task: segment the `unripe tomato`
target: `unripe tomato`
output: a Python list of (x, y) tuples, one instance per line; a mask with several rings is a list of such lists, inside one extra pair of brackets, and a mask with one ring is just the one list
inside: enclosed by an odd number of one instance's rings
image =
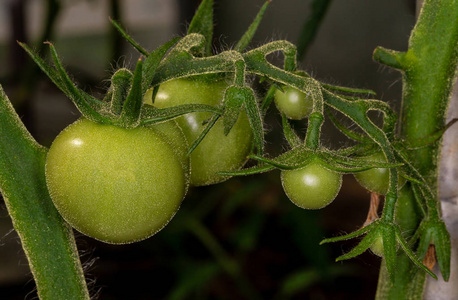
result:
[(313, 102), (312, 98), (301, 91), (292, 87), (286, 86), (283, 89), (284, 91), (277, 89), (274, 96), (276, 106), (279, 111), (285, 114), (287, 118), (297, 120), (303, 119), (307, 117), (311, 112), (313, 108)]
[[(190, 157), (191, 165), (191, 185), (198, 186), (213, 184), (226, 180), (227, 178), (216, 174), (219, 172), (236, 170), (242, 167), (247, 159), (247, 155), (251, 148), (253, 137), (249, 122), (246, 113), (242, 111), (238, 120), (228, 135), (224, 135), (223, 121), (219, 119), (199, 145), (192, 153)], [(222, 104), (224, 92), (228, 85), (225, 81), (204, 81), (188, 79), (174, 79), (160, 85), (154, 104), (157, 108), (163, 108), (186, 104), (205, 104), (215, 106)], [(213, 114), (205, 112), (196, 112), (187, 114), (176, 119), (190, 145), (197, 139), (205, 127), (205, 123)], [(151, 93), (147, 93), (144, 100), (146, 104), (152, 104)]]
[[(380, 194), (386, 194), (388, 190), (389, 186), (389, 169), (385, 168), (375, 168), (360, 172), (353, 175), (359, 183), (368, 190)], [(382, 152), (377, 152), (373, 154), (366, 157), (367, 160), (374, 161), (386, 162), (386, 158)]]
[(342, 175), (326, 168), (320, 164), (315, 162), (313, 162), (302, 168), (293, 170), (283, 170), (281, 173), (281, 180), (285, 193), (292, 202), (298, 206), (307, 209), (319, 209), (324, 207), (331, 203), (336, 197), (341, 187), (342, 181)]
[(140, 127), (132, 129), (126, 129), (114, 126), (95, 123), (85, 119), (80, 119), (61, 132), (50, 147), (46, 163), (46, 181), (52, 199), (56, 207), (65, 220), (78, 231), (104, 242), (117, 244), (128, 243), (144, 239), (154, 234), (166, 225), (178, 209), (186, 193), (188, 182), (183, 167), (183, 162), (172, 146), (162, 137), (165, 131), (159, 132), (153, 127)]

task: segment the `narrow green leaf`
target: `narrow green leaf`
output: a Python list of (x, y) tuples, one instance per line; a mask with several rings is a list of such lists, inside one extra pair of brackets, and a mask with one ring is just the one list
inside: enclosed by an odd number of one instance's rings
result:
[[(28, 46), (24, 43), (18, 42), (18, 43), (27, 53), (35, 62), (39, 67), (51, 80), (59, 89), (71, 99), (75, 95), (68, 89), (66, 84), (57, 71), (46, 62), (35, 52)], [(80, 95), (89, 103), (93, 109), (98, 110), (103, 108), (106, 103), (95, 98), (89, 95), (83, 91), (79, 90)]]
[(257, 174), (264, 173), (272, 170), (276, 168), (275, 167), (271, 165), (267, 164), (262, 164), (256, 166), (239, 170), (234, 171), (222, 172), (218, 172), (218, 175), (227, 176), (243, 176)]
[(84, 92), (77, 88), (71, 80), (67, 74), (60, 61), (56, 50), (53, 44), (49, 43), (49, 44), (53, 60), (57, 70), (58, 75), (64, 84), (67, 90), (67, 94), (85, 118), (95, 122), (108, 124), (112, 124), (112, 119), (104, 116), (98, 111), (98, 107), (94, 107), (91, 102), (87, 101), (87, 97), (84, 96)]
[(110, 21), (112, 24), (120, 33), (136, 50), (142, 54), (142, 55), (147, 56), (149, 55), (148, 51), (146, 50), (142, 47), (128, 34), (127, 33), (118, 22), (110, 18)]
[(327, 84), (321, 84), (323, 87), (331, 91), (341, 92), (353, 94), (371, 95), (375, 95), (377, 94), (373, 91), (368, 89), (362, 89), (346, 87), (333, 85)]
[(246, 111), (251, 127), (253, 131), (255, 144), (259, 155), (262, 155), (264, 150), (264, 136), (263, 123), (260, 110), (259, 108), (252, 89), (248, 87), (244, 87), (244, 103)]
[(137, 126), (140, 120), (140, 116), (141, 108), (143, 104), (142, 89), (142, 70), (143, 64), (142, 59), (139, 59), (136, 66), (133, 77), (132, 84), (131, 88), (122, 108), (121, 114), (118, 122), (123, 126), (129, 127), (133, 127)]
[(396, 228), (395, 232), (397, 240), (403, 250), (413, 263), (423, 270), (432, 277), (437, 280), (437, 276), (432, 272), (425, 266), (419, 260), (408, 246), (406, 242), (402, 236), (402, 234), (399, 228)]
[(272, 102), (274, 99), (275, 93), (277, 89), (277, 85), (272, 84), (266, 94), (266, 95), (263, 100), (261, 106), (261, 110), (263, 114), (265, 114), (270, 106)]
[(373, 231), (369, 231), (367, 235), (362, 239), (360, 243), (347, 253), (343, 255), (342, 255), (336, 259), (337, 263), (339, 261), (350, 259), (355, 257), (361, 254), (367, 250), (374, 242), (377, 238), (379, 234), (377, 230), (371, 230)]
[(223, 115), (224, 134), (228, 135), (230, 131), (237, 121), (244, 102), (245, 93), (244, 89), (237, 86), (231, 86), (226, 89), (224, 96), (224, 100)]
[(89, 296), (71, 227), (63, 220), (53, 204), (46, 187), (45, 171), (45, 163), (47, 150), (36, 142), (26, 129), (0, 86), (0, 189), (15, 229), (19, 236), (37, 286), (38, 296), (42, 299), (89, 299)]
[(360, 236), (364, 234), (370, 230), (379, 222), (375, 221), (374, 222), (367, 226), (363, 227), (360, 229), (349, 234), (337, 237), (324, 239), (320, 243), (320, 245), (327, 243), (342, 241), (346, 240)]
[(186, 104), (167, 108), (159, 109), (149, 105), (145, 105), (142, 107), (141, 118), (141, 124), (143, 125), (162, 122), (178, 117), (182, 115), (194, 112), (210, 112), (216, 115), (221, 115), (221, 109), (213, 106), (202, 104)]
[(330, 110), (329, 108), (326, 108), (326, 111), (329, 118), (335, 127), (346, 136), (351, 139), (360, 142), (370, 142), (371, 140), (367, 137), (362, 134), (355, 131), (351, 130), (345, 126), (339, 121), (337, 119)]
[(236, 51), (241, 52), (248, 46), (252, 39), (261, 21), (268, 6), (272, 0), (267, 0), (261, 8), (254, 20), (247, 30), (236, 45), (235, 48)]
[(203, 0), (195, 14), (192, 20), (188, 29), (188, 34), (195, 33), (202, 34), (205, 38), (205, 51), (208, 57), (212, 53), (211, 49), (212, 45), (213, 29), (213, 0)]
[(214, 125), (218, 120), (220, 116), (215, 114), (210, 119), (207, 125), (204, 130), (203, 130), (199, 136), (193, 143), (187, 153), (187, 157), (188, 156), (193, 152), (208, 133)]
[(289, 123), (288, 119), (286, 118), (285, 114), (282, 114), (283, 133), (289, 145), (293, 148), (295, 147), (303, 144), (303, 142), (300, 138), (294, 131)]
[[(154, 77), (156, 70), (167, 51), (181, 39), (177, 37), (171, 39), (171, 40), (159, 47), (150, 53), (147, 57), (144, 63), (143, 69), (142, 88), (142, 95), (144, 95), (149, 87)], [(154, 101), (154, 96), (153, 99)]]

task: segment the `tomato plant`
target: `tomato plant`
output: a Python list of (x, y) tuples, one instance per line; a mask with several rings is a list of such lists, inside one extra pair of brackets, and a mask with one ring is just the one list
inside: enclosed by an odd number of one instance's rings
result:
[(302, 168), (293, 170), (285, 170), (281, 172), (281, 180), (285, 193), (292, 202), (298, 206), (307, 209), (320, 209), (330, 204), (336, 197), (341, 187), (342, 181), (342, 175), (328, 169), (317, 163), (313, 162)]
[(305, 93), (295, 88), (289, 87), (284, 87), (283, 90), (277, 89), (275, 93), (275, 102), (276, 106), (280, 112), (285, 114), (287, 118), (295, 120), (300, 120), (305, 118), (312, 112), (313, 102), (311, 97)]
[[(280, 169), (283, 187), (289, 198), (300, 207), (314, 209), (324, 207), (334, 199), (340, 188), (343, 173), (355, 173), (359, 181), (373, 191), (385, 194), (381, 216), (376, 213), (360, 229), (346, 235), (322, 240), (322, 244), (364, 236), (356, 247), (336, 259), (350, 259), (371, 248), (383, 256), (378, 299), (404, 299), (411, 295), (422, 295), (426, 274), (437, 279), (430, 266), (422, 263), (427, 251), (436, 259), (444, 281), (450, 278), (451, 240), (440, 210), (437, 185), (441, 134), (449, 127), (444, 121), (458, 62), (456, 47), (458, 38), (458, 9), (454, 0), (425, 0), (418, 22), (411, 35), (408, 52), (400, 52), (379, 47), (374, 51), (373, 60), (403, 72), (403, 91), (400, 119), (387, 102), (373, 99), (376, 92), (326, 84), (298, 69), (298, 48), (288, 41), (274, 41), (246, 51), (267, 6), (272, 1), (267, 1), (238, 43), (228, 50), (213, 55), (213, 0), (203, 0), (184, 37), (173, 39), (151, 52), (140, 46), (115, 21), (111, 22), (141, 55), (133, 72), (125, 68), (117, 70), (103, 99), (98, 99), (76, 87), (65, 71), (53, 45), (49, 43), (54, 66), (50, 65), (28, 46), (20, 44), (49, 78), (74, 102), (84, 118), (66, 129), (51, 146), (45, 168), (44, 160), (48, 151), (32, 139), (0, 89), (0, 101), (0, 184), (9, 212), (20, 235), (41, 297), (48, 299), (81, 299), (89, 297), (72, 232), (60, 215), (77, 229), (95, 238), (112, 243), (124, 243), (143, 239), (163, 227), (176, 211), (186, 191), (189, 175), (194, 186), (219, 182), (231, 176), (251, 175)], [(266, 135), (264, 118), (274, 98), (282, 115), (283, 134), (289, 145), (287, 150), (272, 159), (264, 148)], [(227, 273), (239, 278), (241, 268), (224, 262), (225, 252), (192, 216), (186, 219), (201, 237)], [(355, 142), (349, 147), (333, 149), (321, 144), (325, 111), (339, 131)], [(286, 117), (305, 120), (307, 127), (303, 140), (290, 125)], [(281, 52), (284, 65), (280, 67), (270, 61), (271, 53)], [(372, 111), (379, 113), (384, 120), (380, 124), (375, 124), (367, 114)], [(325, 11), (328, 1), (314, 1), (313, 9)], [(250, 81), (259, 81), (264, 90), (255, 92)], [(399, 188), (403, 183), (398, 174), (408, 180), (404, 196)], [(312, 12), (312, 21), (306, 25), (315, 26), (321, 17)], [(342, 125), (333, 113), (348, 119), (348, 124)], [(363, 157), (375, 149), (381, 156)], [(249, 167), (240, 169), (248, 158), (253, 160)], [(411, 276), (414, 265), (423, 271)], [(304, 28), (304, 36), (317, 29)], [(276, 90), (280, 86), (286, 86), (284, 94)], [(371, 209), (378, 211), (378, 201)]]
[[(247, 155), (251, 148), (253, 138), (250, 129), (250, 125), (246, 113), (242, 112), (229, 134), (225, 135), (223, 122), (219, 119), (202, 141), (190, 155), (191, 165), (191, 185), (199, 186), (217, 183), (228, 178), (224, 176), (218, 175), (217, 172), (238, 170), (247, 160)], [(145, 102), (159, 108), (164, 108), (187, 104), (203, 104), (217, 106), (222, 104), (224, 93), (228, 85), (224, 80), (210, 81), (205, 81), (194, 79), (174, 79), (161, 84), (158, 91), (153, 104), (150, 92), (145, 98)], [(202, 112), (193, 112), (177, 118), (177, 122), (182, 129), (189, 144), (199, 137), (205, 126), (205, 122), (210, 119), (212, 113)]]
[(144, 239), (154, 234), (167, 224), (178, 209), (187, 189), (187, 177), (182, 167), (182, 163), (176, 154), (174, 149), (154, 128), (142, 127), (126, 129), (110, 125), (98, 124), (84, 119), (80, 119), (65, 129), (54, 141), (48, 153), (46, 164), (46, 180), (54, 204), (66, 221), (80, 232), (102, 241), (110, 243), (128, 243)]

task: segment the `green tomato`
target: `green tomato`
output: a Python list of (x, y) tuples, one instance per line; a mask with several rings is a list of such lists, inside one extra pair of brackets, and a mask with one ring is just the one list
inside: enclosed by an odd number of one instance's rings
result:
[(313, 106), (313, 102), (312, 98), (301, 91), (295, 88), (287, 86), (283, 88), (284, 92), (278, 89), (276, 90), (274, 100), (275, 98), (275, 103), (278, 110), (286, 115), (287, 118), (296, 120), (300, 120), (305, 118), (311, 113)]
[[(359, 183), (368, 190), (380, 194), (386, 194), (388, 190), (389, 186), (389, 169), (385, 168), (375, 168), (360, 172), (353, 175)], [(377, 152), (373, 154), (366, 157), (367, 160), (373, 161), (386, 162), (386, 158), (382, 152)]]
[[(191, 185), (198, 186), (213, 184), (224, 181), (228, 178), (216, 174), (219, 172), (236, 170), (241, 168), (247, 160), (247, 156), (251, 148), (253, 137), (249, 122), (246, 113), (242, 111), (238, 120), (228, 135), (224, 135), (224, 128), (222, 120), (218, 120), (196, 149), (192, 153), (190, 157), (191, 165)], [(228, 86), (226, 82), (221, 80), (212, 82), (187, 79), (175, 79), (161, 84), (153, 105), (159, 108), (163, 108), (186, 104), (204, 104), (216, 106), (222, 103), (225, 90)], [(197, 139), (205, 127), (205, 123), (212, 115), (211, 113), (201, 112), (187, 114), (176, 119), (190, 145)], [(152, 105), (151, 92), (145, 95), (144, 103)]]
[(80, 119), (61, 132), (50, 147), (46, 162), (46, 181), (53, 202), (64, 219), (73, 227), (84, 234), (107, 243), (120, 244), (134, 242), (147, 238), (162, 229), (176, 213), (186, 193), (188, 185), (187, 175), (183, 169), (183, 162), (172, 145), (162, 137), (168, 130), (159, 131), (151, 127), (140, 127), (132, 129), (126, 129), (114, 126), (95, 123), (85, 119)]
[(326, 168), (320, 164), (312, 161), (311, 163), (304, 167), (299, 169), (289, 170), (283, 170), (281, 173), (281, 181), (285, 192), (288, 197), (293, 203), (302, 208), (309, 209), (319, 209), (324, 207), (331, 203), (336, 197), (341, 187), (342, 181), (342, 175)]

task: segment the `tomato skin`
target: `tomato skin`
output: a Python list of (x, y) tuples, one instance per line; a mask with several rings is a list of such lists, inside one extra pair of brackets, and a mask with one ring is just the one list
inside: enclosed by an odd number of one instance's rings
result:
[[(195, 150), (190, 154), (191, 166), (191, 185), (200, 186), (212, 184), (224, 181), (227, 177), (217, 175), (218, 172), (236, 170), (241, 168), (247, 160), (247, 156), (251, 148), (253, 137), (248, 118), (245, 112), (241, 112), (238, 120), (228, 135), (224, 136), (224, 129), (222, 119), (218, 120), (213, 127)], [(212, 81), (213, 82), (188, 79), (174, 79), (160, 85), (154, 104), (157, 108), (163, 108), (186, 104), (205, 104), (215, 106), (220, 105), (223, 100), (224, 92), (228, 85), (224, 80)], [(197, 112), (184, 115), (176, 119), (177, 123), (182, 129), (187, 141), (190, 145), (197, 139), (206, 126), (203, 123), (209, 119), (213, 114), (205, 112)], [(145, 97), (145, 104), (152, 104), (151, 97), (151, 93)]]
[(382, 236), (378, 236), (375, 240), (370, 247), (371, 252), (380, 257), (384, 257), (384, 249)]
[(293, 87), (285, 86), (282, 91), (278, 89), (276, 90), (274, 99), (277, 109), (281, 112), (285, 114), (287, 118), (295, 120), (300, 120), (305, 118), (311, 113), (313, 106), (313, 100), (303, 92)]
[(281, 173), (281, 180), (284, 191), (290, 200), (299, 207), (307, 209), (320, 209), (330, 204), (336, 197), (341, 187), (342, 181), (342, 175), (326, 168), (316, 162), (312, 162), (303, 168), (292, 170), (283, 170)]
[(156, 233), (166, 225), (178, 209), (187, 191), (187, 179), (182, 167), (182, 161), (156, 130), (146, 127), (127, 129), (109, 125), (98, 124), (85, 119), (80, 119), (60, 133), (51, 146), (46, 161), (46, 176), (47, 184), (52, 200), (64, 219), (73, 227), (84, 234), (107, 243), (122, 244), (142, 240)]
[[(354, 176), (359, 183), (368, 190), (383, 195), (387, 193), (389, 186), (389, 168), (374, 168), (365, 171), (359, 172), (354, 174)], [(382, 152), (377, 152), (366, 157), (367, 160), (375, 161), (386, 162), (386, 158)]]

